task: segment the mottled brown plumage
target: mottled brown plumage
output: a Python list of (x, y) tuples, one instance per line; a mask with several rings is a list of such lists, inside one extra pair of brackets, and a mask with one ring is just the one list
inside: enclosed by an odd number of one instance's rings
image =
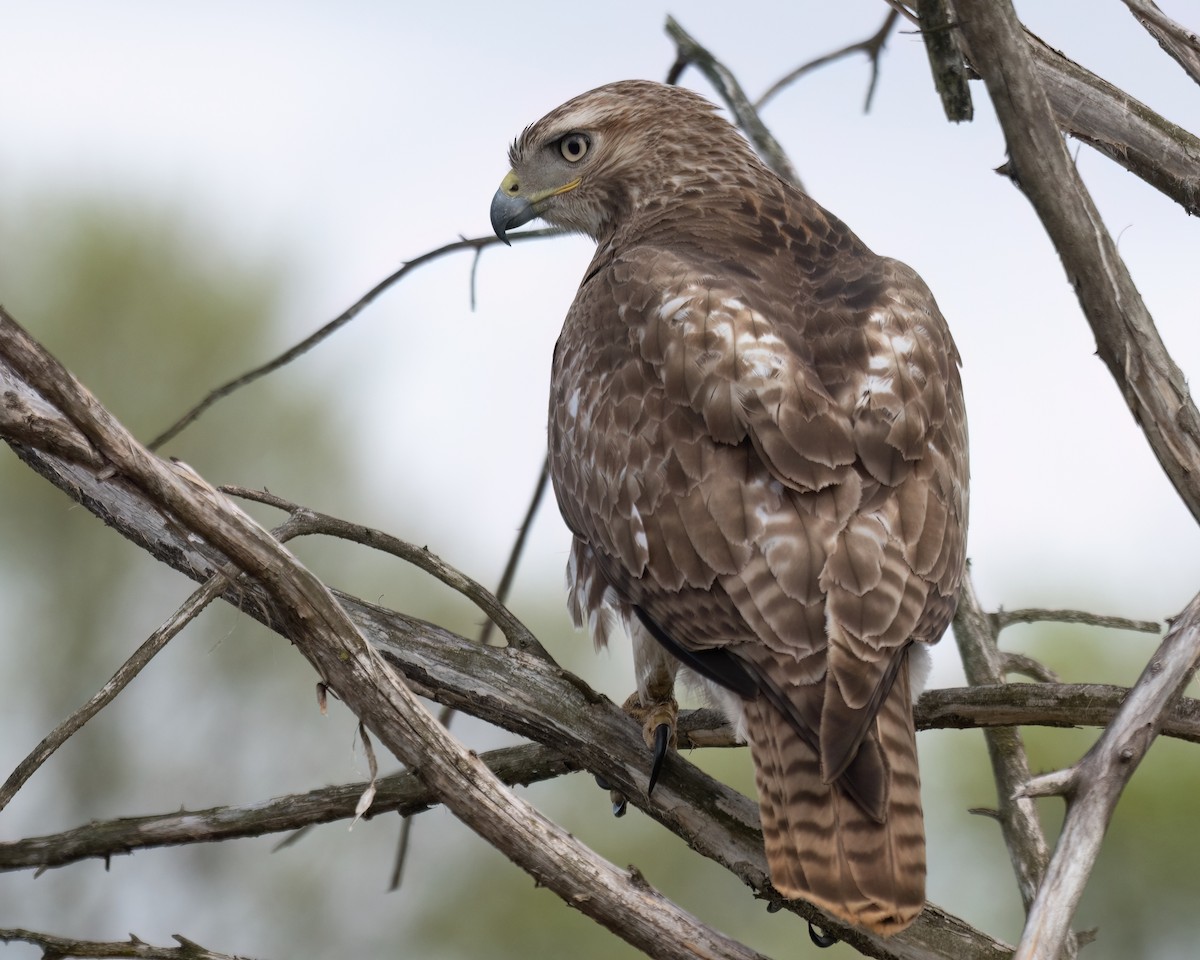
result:
[(560, 509), (575, 538), (569, 569), (572, 613), (603, 644), (619, 624), (633, 636), (642, 703), (668, 695), (679, 661), (663, 653), (661, 640), (705, 681), (751, 744), (771, 880), (784, 896), (804, 898), (849, 922), (889, 935), (909, 925), (924, 906), (924, 838), (911, 704), (913, 651), (940, 638), (952, 615), (963, 564), (967, 508), (967, 438), (956, 348), (930, 292), (911, 268), (872, 253), (845, 225), (767, 169), (710, 103), (685, 90), (635, 80), (599, 88), (564, 104), (524, 131), (509, 152), (513, 168), (492, 204), (497, 232), (536, 217), (590, 234), (599, 244), (555, 348), (549, 419), (549, 464)]

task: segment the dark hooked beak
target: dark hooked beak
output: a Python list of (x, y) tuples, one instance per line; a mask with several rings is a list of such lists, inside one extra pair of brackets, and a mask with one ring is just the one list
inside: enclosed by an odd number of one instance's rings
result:
[(509, 188), (510, 174), (493, 197), (490, 209), (491, 224), (497, 237), (506, 244), (511, 245), (506, 236), (507, 231), (524, 224), (535, 218), (537, 214), (532, 203), (527, 198), (513, 194)]

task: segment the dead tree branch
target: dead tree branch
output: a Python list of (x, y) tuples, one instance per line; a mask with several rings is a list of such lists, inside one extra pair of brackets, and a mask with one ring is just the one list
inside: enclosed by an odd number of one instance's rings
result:
[(1023, 608), (1009, 611), (1002, 609), (990, 615), (997, 630), (1016, 624), (1028, 624), (1042, 622), (1050, 622), (1087, 625), (1097, 627), (1135, 632), (1157, 634), (1161, 631), (1162, 625), (1156, 621), (1138, 620), (1121, 617), (1096, 614), (1085, 611), (1069, 609), (1057, 609)]
[[(654, 956), (694, 956), (692, 949), (707, 949), (720, 956), (751, 956), (647, 888), (642, 880), (612, 867), (499, 785), (478, 759), (451, 741), (407, 692), (438, 693), (442, 701), (560, 750), (574, 765), (602, 775), (632, 802), (688, 841), (693, 848), (734, 872), (756, 895), (820, 925), (868, 956), (912, 960), (1002, 958), (1011, 949), (930, 904), (912, 928), (887, 941), (837, 924), (802, 901), (779, 901), (769, 886), (755, 804), (672, 754), (651, 802), (645, 791), (650, 759), (637, 726), (618, 707), (551, 663), (510, 648), (482, 647), (433, 626), (343, 595), (308, 598), (307, 573), (215, 490), (198, 499), (191, 489), (179, 490), (178, 470), (150, 457), (6, 316), (0, 313), (0, 392), (29, 392), (26, 378), (59, 410), (57, 418), (77, 427), (112, 467), (104, 471), (65, 462), (20, 444), (13, 447), (24, 461), (107, 522), (175, 568), (200, 581), (211, 576), (216, 560), (234, 559), (251, 575), (248, 583), (225, 594), (246, 612), (288, 636), (315, 664), (321, 677), (403, 762), (418, 769), (438, 798), (478, 833), (562, 897)], [(334, 617), (349, 617), (350, 636)], [(407, 687), (392, 678), (394, 668), (405, 676)]]
[[(1020, 32), (1032, 56), (1032, 70), (1041, 85), (1059, 129), (1100, 152), (1182, 206), (1190, 215), (1200, 215), (1200, 138), (1169, 121), (1138, 100), (1070, 60), (1022, 27)], [(956, 0), (960, 13), (969, 7)], [(971, 63), (982, 74), (981, 65), (972, 58)], [(970, 35), (972, 28), (964, 25), (962, 33)]]
[(68, 960), (72, 958), (128, 958), (132, 960), (249, 960), (244, 957), (237, 957), (208, 950), (178, 934), (172, 935), (179, 947), (162, 947), (149, 944), (130, 934), (129, 940), (116, 942), (88, 941), (45, 934), (18, 928), (0, 929), (0, 940), (6, 943), (25, 942), (41, 948), (45, 960)]
[[(1018, 791), (1030, 780), (1030, 768), (1020, 731), (1014, 727), (988, 729), (984, 734), (997, 791), (997, 816), (1016, 878), (1023, 904), (1028, 912), (1040, 885), (1050, 856), (1049, 847), (1033, 800), (1018, 796)], [(979, 603), (969, 571), (964, 576), (953, 626), (968, 682), (974, 686), (1004, 685), (1004, 662), (997, 645), (997, 632)], [(1076, 949), (1072, 941), (1067, 948), (1066, 956), (1073, 957)]]
[(1152, 0), (1123, 0), (1130, 12), (1156, 40), (1165, 52), (1177, 62), (1193, 81), (1200, 83), (1200, 39), (1195, 32), (1184, 27), (1165, 15)]
[(973, 104), (968, 86), (969, 74), (963, 55), (957, 44), (952, 15), (945, 0), (917, 0), (921, 33), (928, 56), (934, 84), (941, 100), (946, 118), (952, 122), (970, 121), (973, 117)]
[[(352, 818), (367, 783), (355, 782), (249, 804), (96, 821), (55, 834), (0, 843), (0, 872), (57, 868), (88, 859), (105, 859), (157, 847), (216, 842), (292, 831)], [(1130, 691), (1126, 688), (1094, 684), (1004, 684), (932, 690), (923, 693), (915, 708), (917, 730), (1034, 726), (1060, 727), (1107, 726)], [(526, 785), (566, 775), (581, 768), (561, 751), (541, 742), (484, 752), (480, 757), (504, 783)], [(412, 823), (413, 816), (438, 804), (437, 797), (414, 772), (404, 772), (380, 778), (368, 819), (395, 811)], [(741, 747), (721, 714), (709, 709), (681, 711), (677, 731), (680, 749)], [(1200, 744), (1200, 701), (1183, 697), (1165, 714), (1160, 734)], [(440, 677), (427, 679), (426, 693), (437, 701), (464, 698), (473, 680), (488, 665), (470, 661), (447, 683)], [(517, 697), (503, 723), (513, 727), (515, 714), (538, 709), (525, 697)], [(531, 714), (520, 721), (531, 727), (536, 721)]]
[[(1200, 420), (1182, 374), (1165, 349), (1150, 316), (1068, 154), (1035, 65), (1036, 51), (1008, 1), (954, 0), (968, 54), (986, 84), (1008, 143), (1013, 179), (1033, 205), (1057, 249), (1097, 340), (1099, 351), (1176, 490), (1196, 518), (1200, 520)], [(1159, 729), (1162, 713), (1181, 693), (1200, 656), (1200, 633), (1192, 619), (1200, 612), (1199, 597), (1170, 632), (1110, 727), (1070, 776), (1059, 778), (1054, 787), (1070, 791), (1067, 821), (1030, 909), (1017, 956), (1023, 960), (1047, 960), (1075, 947), (1068, 928), (1119, 794)]]
[[(1037, 77), (1056, 123), (1063, 132), (1084, 142), (1179, 204), (1190, 215), (1200, 215), (1200, 138), (1161, 116), (1151, 108), (1058, 52), (1022, 26), (1020, 31), (1032, 57), (1032, 72)], [(970, 26), (949, 35), (961, 46), (972, 68), (981, 73), (980, 65), (971, 58), (969, 47), (964, 41)], [(954, 0), (951, 24), (960, 22), (970, 6)], [(940, 83), (937, 65), (933, 64), (935, 86)], [(1196, 36), (1178, 28), (1193, 43)], [(1129, 0), (1143, 8), (1147, 0)], [(900, 0), (888, 0), (895, 7)]]
[[(0, 843), (0, 871), (33, 869), (39, 872), (94, 858), (106, 859), (139, 850), (198, 843), (209, 843), (289, 831), (354, 818), (357, 802), (368, 786), (362, 781), (273, 799), (244, 806), (227, 806), (94, 822), (56, 834)], [(570, 772), (572, 768), (559, 752), (538, 743), (489, 751), (481, 757), (495, 775), (508, 785), (538, 782)], [(406, 772), (380, 778), (376, 784), (376, 794), (367, 818), (396, 811), (407, 818), (438, 804), (438, 798), (416, 773)]]
[(1016, 955), (1017, 960), (1049, 960), (1057, 956), (1099, 851), (1111, 817), (1124, 788), (1160, 730), (1165, 713), (1175, 703), (1200, 664), (1200, 595), (1195, 597), (1176, 620), (1109, 727), (1085, 756), (1073, 768), (1033, 780), (1026, 788), (1025, 796), (1064, 795), (1068, 801), (1067, 813), (1056, 849), (1029, 915)]
[[(149, 454), (72, 376), (5, 313), (0, 310), (0, 377), (6, 393), (17, 380), (32, 389), (74, 426), (111, 466), (97, 483), (142, 497), (147, 508), (169, 518), (186, 536), (201, 538), (261, 587), (273, 627), (285, 633), (313, 665), (321, 679), (404, 764), (420, 770), (424, 780), (459, 819), (565, 901), (648, 954), (688, 960), (696, 948), (720, 956), (752, 958), (760, 955), (712, 930), (649, 887), (641, 877), (615, 868), (504, 787), (478, 758), (446, 733), (350, 618), (337, 598), (264, 530), (212, 487)], [(506, 655), (540, 663), (514, 649)]]
[(970, 58), (987, 85), (1007, 141), (1013, 180), (1032, 204), (1054, 244), (1096, 338), (1098, 350), (1169, 479), (1195, 518), (1200, 521), (1200, 418), (1183, 375), (1166, 350), (1151, 317), (1067, 151), (1041, 81), (1037, 45), (1032, 45), (1008, 2), (985, 3), (980, 0), (954, 0)]
[(784, 89), (808, 73), (841, 59), (860, 52), (867, 56), (871, 65), (871, 76), (864, 104), (864, 112), (869, 112), (879, 76), (882, 55), (901, 12), (893, 8), (888, 13), (878, 30), (871, 36), (809, 61), (796, 68), (770, 86), (753, 105), (758, 112)]
[(101, 689), (46, 736), (14, 770), (0, 788), (0, 810), (4, 809), (29, 778), (71, 737), (118, 695), (164, 647), (214, 599), (223, 592), (228, 583), (224, 575), (218, 573), (192, 594), (178, 610), (143, 642)]
[(786, 153), (759, 116), (758, 112), (732, 72), (709, 51), (697, 41), (672, 17), (668, 15), (665, 29), (677, 46), (677, 59), (668, 72), (667, 83), (675, 84), (688, 66), (696, 66), (713, 85), (732, 113), (736, 123), (747, 136), (766, 164), (778, 175), (798, 188), (803, 189), (799, 176)]

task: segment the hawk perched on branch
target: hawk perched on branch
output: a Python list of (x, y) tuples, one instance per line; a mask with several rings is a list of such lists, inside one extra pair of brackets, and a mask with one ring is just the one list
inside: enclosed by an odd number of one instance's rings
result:
[(924, 905), (924, 836), (911, 702), (926, 645), (938, 640), (952, 617), (964, 560), (968, 481), (967, 434), (956, 347), (929, 290), (910, 267), (873, 254), (845, 225), (763, 165), (737, 131), (697, 94), (647, 81), (608, 85), (574, 98), (525, 130), (510, 149), (511, 169), (493, 200), (491, 217), (498, 235), (535, 217), (590, 235), (599, 245), (556, 343), (549, 413), (549, 458), (558, 504), (574, 538), (569, 567), (572, 613), (602, 645), (619, 624), (633, 637), (640, 703), (648, 728), (673, 719), (672, 685), (681, 666), (699, 676), (751, 745), (771, 881), (785, 897), (806, 899), (839, 918), (886, 935), (910, 925)]

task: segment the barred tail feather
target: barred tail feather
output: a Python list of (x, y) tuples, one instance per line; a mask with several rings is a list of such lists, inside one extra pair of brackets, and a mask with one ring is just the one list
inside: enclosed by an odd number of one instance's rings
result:
[(888, 936), (907, 928), (924, 907), (925, 842), (907, 665), (903, 666), (866, 740), (875, 740), (884, 758), (887, 780), (882, 822), (869, 814), (837, 782), (824, 783), (816, 750), (774, 706), (762, 698), (744, 703), (746, 730), (755, 764), (765, 848), (772, 882), (784, 897), (804, 899), (846, 922)]

